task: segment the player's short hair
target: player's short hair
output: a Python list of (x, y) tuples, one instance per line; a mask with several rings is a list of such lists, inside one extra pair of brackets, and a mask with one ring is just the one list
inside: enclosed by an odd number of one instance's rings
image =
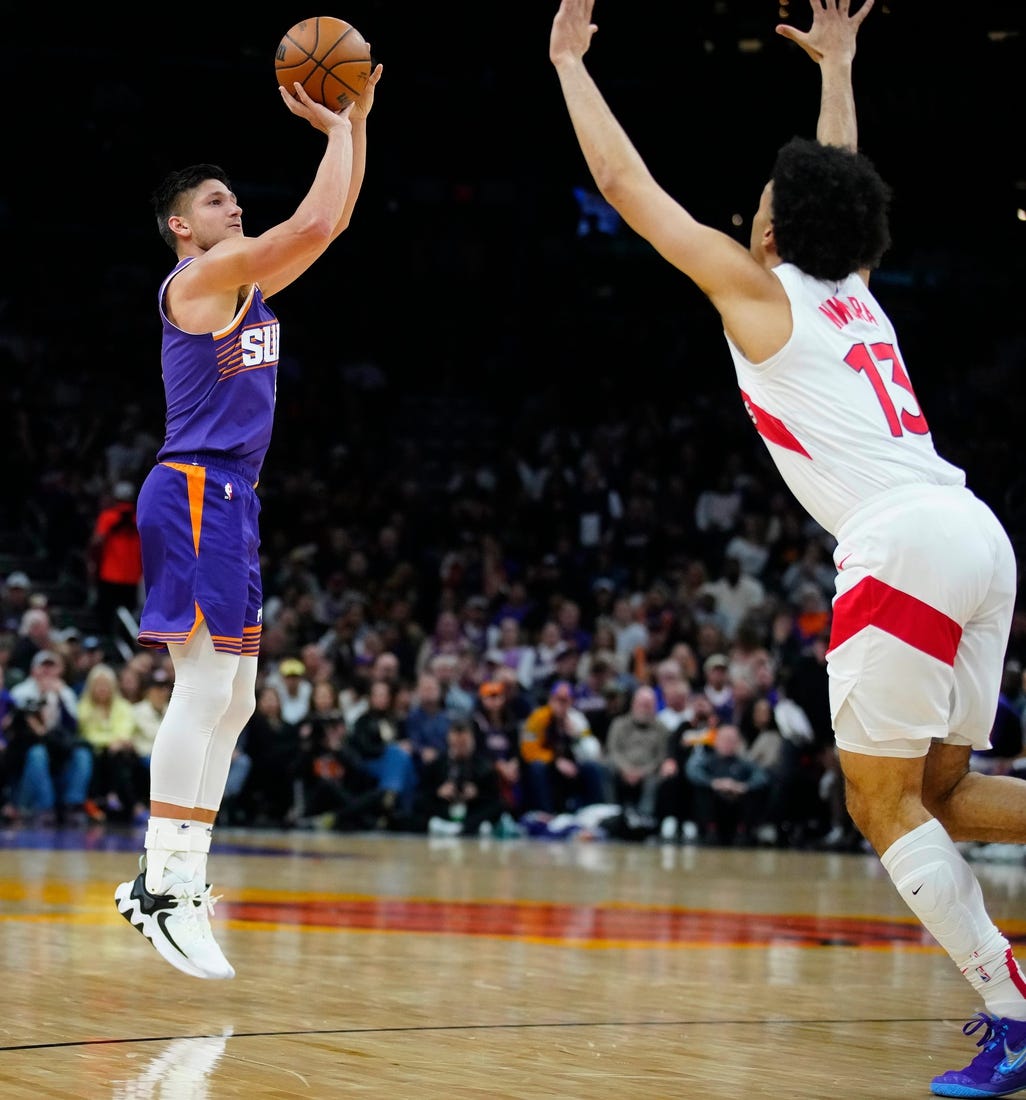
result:
[(890, 244), (888, 217), (891, 191), (867, 156), (847, 149), (795, 137), (779, 149), (773, 171), (772, 219), (777, 251), (781, 258), (817, 279), (840, 280), (855, 271), (876, 268)]
[(170, 216), (183, 213), (181, 200), (206, 180), (215, 179), (224, 184), (228, 190), (232, 190), (229, 178), (223, 169), (216, 165), (205, 163), (201, 163), (177, 170), (169, 174), (154, 191), (151, 197), (151, 202), (156, 215), (158, 231), (165, 242), (177, 256), (177, 239), (168, 226)]

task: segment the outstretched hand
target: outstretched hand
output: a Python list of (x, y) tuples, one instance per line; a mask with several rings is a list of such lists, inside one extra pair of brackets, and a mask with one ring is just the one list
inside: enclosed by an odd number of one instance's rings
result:
[(851, 61), (855, 54), (857, 31), (873, 6), (875, 0), (865, 0), (853, 15), (849, 15), (850, 0), (809, 0), (813, 13), (813, 22), (809, 31), (802, 31), (787, 24), (779, 24), (776, 28), (776, 33), (796, 43), (815, 61), (820, 65), (825, 59)]
[(551, 62), (555, 64), (569, 60), (579, 60), (587, 51), (597, 26), (590, 22), (595, 0), (562, 0), (552, 25), (549, 53)]

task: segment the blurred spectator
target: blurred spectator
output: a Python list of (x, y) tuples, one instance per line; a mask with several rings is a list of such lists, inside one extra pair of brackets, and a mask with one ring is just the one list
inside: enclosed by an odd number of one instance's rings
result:
[(404, 737), (419, 773), (422, 766), (430, 762), (445, 750), (448, 728), (452, 717), (444, 706), (443, 687), (437, 676), (430, 672), (423, 672), (418, 676), (410, 709), (406, 719)]
[(364, 773), (372, 777), (381, 793), (381, 812), (387, 823), (395, 827), (409, 827), (415, 808), (414, 804), (418, 782), (418, 771), (410, 753), (403, 746), (409, 735), (395, 714), (393, 689), (388, 681), (375, 681), (370, 684), (367, 710), (358, 717), (348, 738), (347, 745), (355, 761)]
[(18, 812), (45, 823), (72, 821), (84, 816), (92, 770), (92, 751), (79, 735), (77, 720), (77, 698), (62, 678), (62, 663), (57, 653), (41, 649), (32, 660), (29, 677), (10, 690), (16, 708), (8, 732), (8, 767), (13, 786), (13, 801)]
[(60, 641), (52, 625), (48, 609), (37, 607), (29, 607), (22, 617), (15, 643), (9, 662), (9, 668), (24, 674), (29, 673), (35, 655), (42, 651), (55, 651), (59, 649)]
[(500, 680), (490, 680), (482, 684), (479, 691), (479, 698), (472, 715), (479, 743), (494, 763), (499, 779), (499, 792), (506, 809), (518, 816), (521, 810), (519, 742), (519, 720), (508, 704), (505, 685)]
[(309, 710), (313, 688), (312, 684), (306, 677), (306, 667), (302, 661), (293, 656), (285, 659), (278, 665), (278, 677), (269, 677), (269, 681), (278, 692), (281, 703), (283, 720), (293, 725), (298, 725), (306, 716)]
[(112, 499), (101, 508), (94, 525), (87, 555), (88, 574), (95, 587), (95, 616), (102, 632), (118, 633), (117, 610), (124, 606), (134, 617), (139, 609), (142, 569), (141, 546), (135, 511), (135, 487), (130, 481), (123, 480), (116, 482), (111, 495)]
[(424, 640), (417, 654), (416, 669), (418, 673), (428, 670), (432, 659), (442, 654), (458, 657), (464, 640), (461, 623), (457, 614), (450, 610), (443, 610), (436, 617), (433, 630)]
[(0, 590), (0, 633), (8, 632), (17, 633), (21, 626), (24, 614), (28, 610), (31, 591), (31, 583), (27, 574), (19, 570), (9, 574)]
[(363, 767), (352, 752), (348, 740), (345, 720), (340, 710), (318, 714), (309, 718), (310, 732), (299, 761), (298, 770), (302, 791), (303, 821), (342, 831), (370, 829), (383, 824), (382, 818), (387, 812), (385, 791)]
[(633, 809), (643, 818), (651, 820), (653, 829), (666, 818), (673, 818), (675, 830), (677, 821), (676, 791), (666, 781), (676, 779), (678, 771), (677, 761), (669, 752), (671, 737), (666, 728), (657, 718), (657, 696), (652, 686), (642, 685), (634, 691), (629, 712), (612, 720), (607, 734), (605, 755), (613, 783), (613, 800), (624, 807)]
[(743, 514), (741, 521), (741, 531), (733, 535), (727, 542), (724, 553), (727, 558), (736, 558), (743, 573), (761, 580), (771, 552), (771, 545), (768, 539), (768, 521), (764, 514), (757, 512)]
[(132, 741), (141, 765), (148, 771), (153, 746), (157, 731), (169, 704), (173, 688), (173, 677), (164, 667), (157, 667), (151, 673), (145, 683), (142, 699), (132, 704), (134, 723)]
[(757, 828), (763, 821), (769, 777), (761, 768), (744, 755), (744, 742), (736, 725), (728, 724), (716, 728), (712, 746), (697, 746), (687, 760), (686, 773), (692, 789), (695, 818), (703, 842), (730, 846), (739, 840), (753, 841)]
[(139, 784), (145, 777), (135, 746), (136, 716), (132, 705), (120, 692), (116, 673), (110, 666), (100, 663), (91, 669), (78, 702), (77, 717), (80, 734), (93, 750), (93, 769), (87, 813), (94, 819), (129, 821), (137, 807), (144, 803), (148, 787)]
[(299, 777), (300, 755), (300, 736), (296, 725), (285, 721), (282, 714), (280, 694), (273, 686), (265, 685), (257, 693), (256, 708), (240, 737), (251, 763), (248, 777), (240, 793), (237, 806), (246, 823), (259, 826), (282, 826), (290, 820), (289, 814), (294, 802), (294, 783)]
[(601, 747), (591, 731), (583, 714), (572, 706), (573, 686), (562, 680), (553, 685), (547, 701), (529, 714), (520, 732), (520, 749), (525, 809), (550, 814), (558, 814), (609, 800), (610, 791), (607, 771), (601, 757)]
[(439, 685), (441, 696), (441, 705), (444, 710), (452, 714), (470, 715), (475, 703), (475, 695), (460, 684), (459, 679), (463, 657), (449, 654), (440, 654), (431, 659), (426, 670), (434, 676)]
[(494, 629), (492, 638), (485, 655), (488, 662), (495, 666), (502, 665), (513, 669), (524, 686), (530, 686), (531, 647), (524, 641), (524, 636), (520, 622), (512, 616), (504, 616)]
[(426, 821), (427, 830), (434, 835), (476, 835), (486, 827), (491, 831), (508, 808), (500, 793), (499, 774), (492, 758), (476, 741), (473, 725), (468, 717), (456, 716), (449, 726), (445, 751), (425, 766), (421, 779), (422, 818)]
[(751, 612), (761, 608), (766, 598), (766, 592), (762, 582), (755, 577), (742, 572), (740, 562), (736, 557), (729, 556), (725, 559), (721, 575), (703, 586), (702, 594), (714, 598), (716, 611), (725, 618), (724, 629), (728, 640), (732, 640), (742, 620)]
[(527, 681), (525, 686), (532, 699), (544, 698), (548, 686), (552, 681), (555, 671), (556, 655), (563, 649), (564, 644), (558, 623), (553, 619), (549, 619), (542, 625), (535, 644), (531, 649), (529, 657), (525, 663)]
[(715, 653), (706, 658), (703, 664), (703, 671), (705, 679), (702, 691), (711, 704), (716, 715), (721, 723), (729, 723), (733, 721), (735, 708), (735, 689), (729, 678), (729, 661), (725, 654)]

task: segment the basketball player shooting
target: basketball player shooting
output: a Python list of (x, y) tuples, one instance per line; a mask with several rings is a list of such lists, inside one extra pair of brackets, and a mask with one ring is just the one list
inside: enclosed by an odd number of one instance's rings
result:
[(237, 737), (254, 710), (262, 605), (256, 485), (271, 436), (280, 348), (279, 323), (266, 300), (301, 276), (348, 226), (364, 177), (367, 119), (382, 70), (377, 65), (359, 99), (341, 112), (313, 101), (299, 85), (279, 90), (287, 109), (325, 135), (326, 144), (310, 188), (290, 218), (254, 237), (244, 235), (241, 207), (222, 168), (202, 163), (170, 174), (153, 196), (158, 230), (178, 260), (159, 288), (158, 305), (163, 331), (161, 361), (167, 406), (165, 440), (140, 492), (137, 509), (146, 592), (138, 640), (143, 646), (168, 646), (175, 671), (174, 692), (153, 745), (150, 773), (150, 811), (140, 875), (115, 889), (116, 907), (175, 968), (197, 978), (227, 979), (236, 973), (213, 937), (209, 918), (215, 908), (205, 867)]
[(852, 819), (876, 851), (900, 895), (965, 976), (985, 1006), (963, 1029), (978, 1040), (979, 1053), (964, 1070), (943, 1072), (931, 1082), (937, 1096), (1003, 1096), (1026, 1090), (1026, 985), (1007, 940), (989, 919), (979, 883), (953, 842), (1026, 840), (1026, 785), (1017, 779), (970, 772), (970, 751), (989, 747), (1016, 590), (1016, 564), (1009, 539), (990, 509), (967, 488), (964, 472), (937, 454), (890, 321), (867, 284), (888, 245), (888, 188), (858, 148), (852, 78), (857, 32), (873, 6), (870, 0), (851, 13), (848, 0), (811, 0), (811, 29), (777, 28), (820, 66), (821, 99), (816, 141), (793, 139), (781, 148), (758, 204), (747, 249), (726, 234), (700, 223), (658, 185), (605, 102), (583, 61), (595, 31), (592, 0), (563, 0), (551, 28), (550, 53), (580, 146), (600, 192), (632, 228), (701, 289), (719, 313), (745, 407), (788, 486), (810, 515), (836, 538), (836, 579), (828, 669), (832, 721)]

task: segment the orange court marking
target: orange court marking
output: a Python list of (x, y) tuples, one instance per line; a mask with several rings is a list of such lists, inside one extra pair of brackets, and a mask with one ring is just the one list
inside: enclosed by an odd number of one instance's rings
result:
[(345, 897), (221, 901), (217, 915), (228, 918), (237, 928), (256, 923), (271, 927), (468, 935), (597, 947), (648, 946), (832, 946), (937, 948), (935, 942), (916, 920), (795, 914), (753, 914), (672, 907), (609, 905), (587, 906), (541, 902), (468, 902), (421, 899)]

